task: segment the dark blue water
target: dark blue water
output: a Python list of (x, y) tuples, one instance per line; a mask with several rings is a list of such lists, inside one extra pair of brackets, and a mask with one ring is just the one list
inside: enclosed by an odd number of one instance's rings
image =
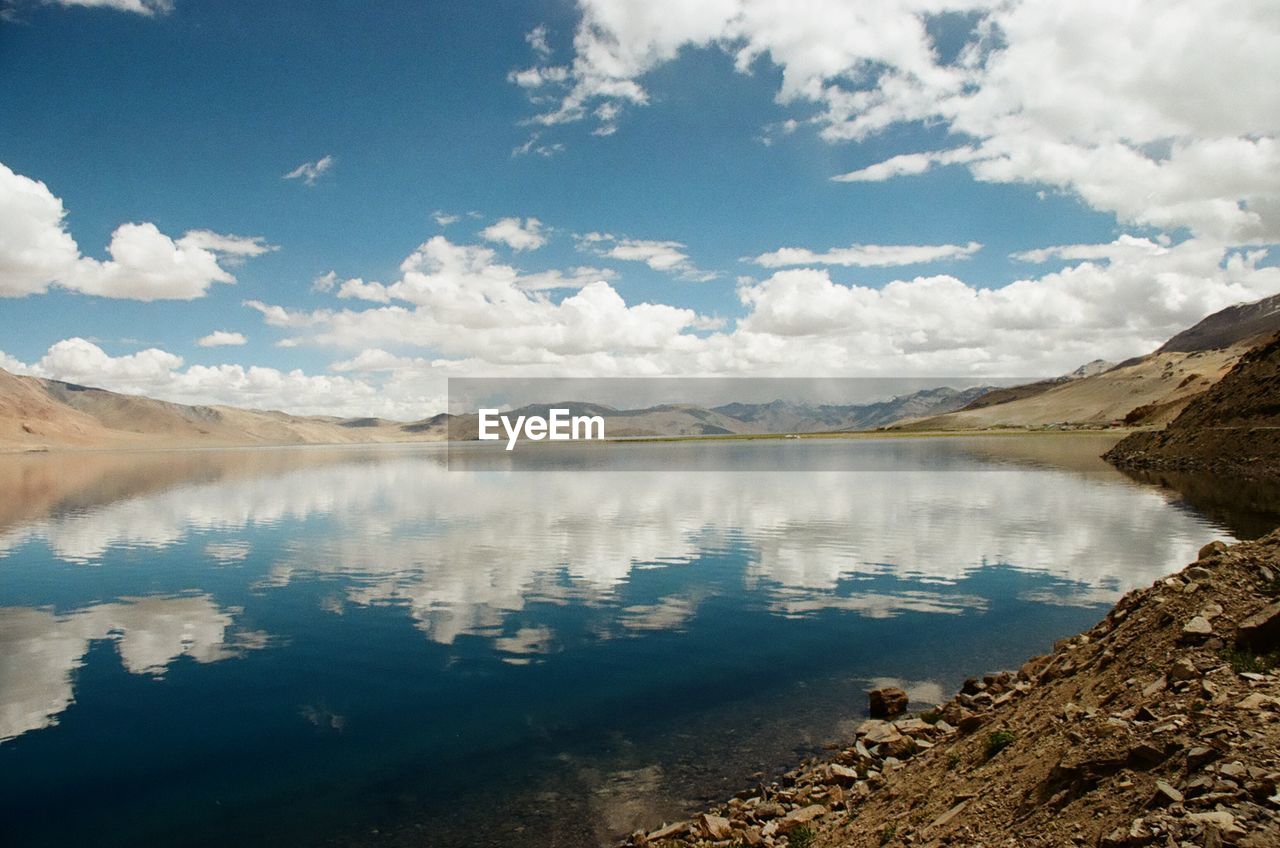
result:
[[(1166, 492), (1130, 481), (1094, 461), (1096, 446), (1082, 440), (1060, 448), (978, 440), (711, 443), (682, 449), (667, 471), (627, 471), (626, 455), (605, 470), (448, 471), (439, 448), (0, 457), (0, 813), (6, 845), (595, 845), (732, 792), (843, 735), (863, 715), (867, 688), (896, 680), (922, 705), (942, 699), (964, 676), (1013, 665), (1096, 620), (1118, 595), (1188, 561), (1199, 544), (1226, 533)], [(852, 451), (865, 451), (877, 470), (831, 471)], [(734, 451), (703, 465), (738, 470), (693, 472), (699, 452)]]

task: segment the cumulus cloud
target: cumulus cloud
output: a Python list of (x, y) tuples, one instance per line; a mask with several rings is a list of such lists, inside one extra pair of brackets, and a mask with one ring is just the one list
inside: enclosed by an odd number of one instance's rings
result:
[[(525, 273), (497, 261), (492, 249), (475, 245), (459, 245), (435, 235), (401, 263), (401, 278), (390, 284), (349, 280), (339, 286), (338, 297), (378, 304), (377, 308), (302, 312), (256, 302), (246, 304), (262, 312), (268, 323), (281, 328), (310, 330), (310, 341), (347, 347), (392, 344), (434, 348), (450, 355), (470, 356), (478, 352), (492, 362), (543, 364), (570, 356), (641, 349), (657, 350), (686, 327), (703, 326), (694, 311), (658, 304), (627, 305), (605, 279), (610, 276), (593, 267)], [(580, 289), (556, 303), (543, 293), (545, 289)]]
[(307, 374), (300, 370), (283, 371), (272, 368), (234, 364), (184, 366), (182, 357), (155, 347), (125, 355), (112, 356), (93, 343), (78, 337), (55, 342), (38, 361), (28, 364), (0, 352), (0, 359), (17, 373), (188, 404), (220, 404), (259, 409), (280, 409), (301, 415), (377, 416), (408, 421), (444, 407), (443, 397), (417, 394), (407, 380), (389, 388), (341, 376)]
[(247, 339), (242, 333), (217, 330), (197, 340), (196, 344), (201, 347), (241, 346), (247, 344)]
[[(958, 148), (899, 156), (841, 176), (848, 183), (922, 173), (936, 165), (966, 163), (978, 180), (1047, 186), (1075, 193), (1096, 209), (1113, 213), (1125, 222), (1169, 229), (1188, 228), (1200, 237), (1238, 243), (1280, 241), (1280, 88), (1270, 83), (1280, 75), (1280, 26), (1272, 0), (1134, 0), (1120, 5), (1104, 0), (1058, 3), (1051, 0), (887, 0), (871, 3), (818, 0), (798, 6), (783, 0), (719, 0), (691, 5), (680, 0), (653, 0), (640, 9), (626, 0), (583, 0), (567, 75), (552, 73), (549, 55), (513, 79), (538, 103), (553, 102), (531, 120), (546, 127), (587, 120), (611, 132), (621, 109), (649, 104), (645, 75), (691, 48), (727, 51), (743, 74), (765, 61), (781, 71), (776, 99), (782, 106), (802, 106), (828, 142), (859, 141), (897, 125), (927, 122), (941, 125), (967, 142)], [(934, 33), (947, 28), (964, 43), (959, 51), (940, 50)]]
[(25, 177), (0, 164), (0, 296), (17, 297), (44, 292), (51, 285), (104, 297), (142, 300), (177, 299), (187, 300), (202, 297), (214, 283), (235, 283), (235, 277), (223, 267), (275, 249), (261, 239), (219, 234), (206, 230), (191, 230), (175, 241), (150, 223), (127, 223), (116, 228), (106, 249), (111, 258), (104, 261), (81, 255), (77, 244), (65, 228), (63, 204), (44, 183)]
[(305, 185), (311, 186), (315, 184), (319, 178), (329, 171), (335, 163), (333, 155), (326, 155), (315, 161), (305, 162), (283, 175), (282, 179), (288, 180), (301, 179)]
[(576, 237), (579, 249), (604, 257), (623, 261), (640, 262), (655, 270), (676, 275), (684, 279), (703, 282), (715, 279), (718, 274), (700, 270), (690, 260), (684, 243), (672, 240), (651, 240), (616, 237), (607, 233), (592, 232)]
[[(1061, 373), (1098, 357), (1116, 360), (1145, 353), (1214, 310), (1280, 292), (1280, 269), (1266, 265), (1263, 250), (1240, 251), (1193, 238), (1174, 245), (1166, 240), (1126, 236), (1106, 245), (1058, 245), (1018, 257), (1027, 261), (1061, 260), (1067, 266), (996, 288), (944, 274), (901, 278), (879, 288), (834, 278), (832, 268), (781, 268), (764, 280), (741, 279), (737, 291), (743, 314), (733, 322), (662, 304), (626, 301), (607, 281), (594, 282), (557, 302), (527, 284), (531, 276), (497, 261), (486, 247), (454, 244), (437, 235), (402, 262), (400, 279), (388, 284), (347, 281), (339, 295), (363, 305), (340, 309), (298, 310), (252, 301), (269, 326), (291, 333), (290, 342), (351, 351), (330, 369), (423, 395), (439, 394), (445, 376), (794, 375), (797, 363), (806, 363), (806, 373), (836, 376), (1031, 376)], [(867, 260), (887, 261), (872, 251)]]
[(762, 266), (772, 268), (802, 265), (836, 265), (850, 267), (893, 267), (969, 258), (983, 247), (979, 242), (970, 242), (965, 245), (870, 245), (854, 244), (846, 248), (837, 248), (821, 253), (805, 248), (784, 247), (772, 252), (759, 255), (751, 261)]
[(43, 183), (17, 174), (0, 162), (0, 296), (14, 297), (43, 292), (50, 283), (70, 273), (79, 258), (78, 246), (64, 228), (63, 221), (66, 213), (62, 203)]
[(536, 218), (530, 217), (523, 220), (517, 217), (509, 217), (500, 219), (481, 231), (481, 236), (487, 241), (504, 244), (516, 251), (535, 250), (545, 245), (547, 241), (541, 222)]
[(186, 366), (179, 356), (154, 348), (114, 357), (86, 339), (65, 339), (30, 366), (0, 352), (0, 363), (10, 370), (188, 403), (221, 403), (311, 414), (372, 415), (410, 420), (440, 411), (447, 376), (522, 376), (793, 375), (799, 362), (810, 376), (1031, 376), (1061, 373), (1098, 357), (1117, 360), (1149, 351), (1213, 310), (1280, 292), (1280, 269), (1266, 264), (1266, 251), (1232, 249), (1210, 241), (1124, 236), (1111, 243), (1060, 245), (1018, 255), (1025, 262), (1063, 262), (1064, 266), (995, 289), (948, 274), (905, 277), (878, 287), (834, 278), (835, 268), (780, 268), (764, 280), (742, 279), (736, 291), (744, 314), (732, 322), (661, 303), (629, 302), (605, 279), (593, 280), (555, 300), (539, 288), (543, 278), (557, 282), (574, 278), (574, 271), (527, 273), (497, 261), (489, 247), (456, 244), (436, 235), (401, 262), (399, 277), (387, 284), (351, 279), (336, 285), (340, 307), (304, 310), (256, 301), (245, 302), (273, 329), (288, 334), (278, 344), (316, 346), (345, 352), (324, 375), (236, 365)]
[(781, 270), (765, 281), (741, 285), (738, 295), (751, 312), (739, 325), (739, 331), (806, 340), (805, 345), (826, 348), (841, 361), (854, 365), (853, 356), (897, 356), (906, 368), (912, 363), (931, 363), (938, 368), (979, 368), (991, 374), (1053, 373), (1056, 366), (1090, 354), (1113, 360), (1149, 351), (1173, 333), (1232, 303), (1257, 299), (1280, 290), (1280, 269), (1260, 266), (1262, 252), (1240, 254), (1193, 240), (1171, 247), (1140, 239), (1130, 238), (1089, 251), (1069, 247), (1065, 252), (1107, 257), (1084, 262), (1035, 278), (1020, 280), (1000, 288), (981, 288), (946, 274), (902, 280), (877, 288), (836, 283), (824, 269)]

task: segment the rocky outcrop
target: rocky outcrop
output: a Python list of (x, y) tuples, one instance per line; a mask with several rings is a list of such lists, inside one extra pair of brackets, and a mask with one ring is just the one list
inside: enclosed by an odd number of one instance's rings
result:
[(1273, 647), (1280, 589), (1280, 531), (1254, 543), (1206, 545), (1196, 563), (1146, 589), (1130, 592), (1091, 631), (1060, 642), (1050, 654), (1030, 659), (1017, 672), (1005, 671), (970, 679), (948, 703), (910, 718), (868, 720), (830, 757), (808, 761), (772, 782), (749, 788), (701, 816), (632, 835), (625, 844), (635, 846), (973, 846), (1240, 846), (1246, 848), (1280, 845), (1280, 656)]
[(897, 686), (871, 690), (868, 694), (869, 702), (869, 710), (872, 717), (884, 718), (898, 715), (907, 711), (909, 703), (908, 694)]
[(1104, 456), (1120, 467), (1144, 469), (1203, 470), (1220, 470), (1260, 477), (1280, 476), (1280, 334), (1245, 354), (1223, 379), (1195, 399), (1162, 431), (1134, 433), (1120, 442)]

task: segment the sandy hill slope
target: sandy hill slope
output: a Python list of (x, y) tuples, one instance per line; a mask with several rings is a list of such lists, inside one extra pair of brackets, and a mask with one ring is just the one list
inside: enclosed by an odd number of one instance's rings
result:
[(1136, 468), (1181, 469), (1217, 468), (1265, 476), (1280, 476), (1280, 333), (1245, 354), (1222, 380), (1187, 404), (1185, 408), (1163, 431), (1135, 433), (1120, 442), (1105, 457), (1118, 465)]
[(1212, 542), (1183, 572), (1127, 595), (1089, 632), (1059, 642), (1052, 653), (1031, 659), (1020, 669), (971, 678), (951, 701), (908, 718), (905, 692), (889, 688), (870, 695), (886, 716), (866, 721), (827, 757), (811, 761), (687, 820), (632, 835), (629, 846), (811, 846), (815, 848), (990, 846), (1045, 848), (1064, 846), (1236, 846), (1251, 848), (1280, 845), (1280, 605), (1276, 596), (1280, 561), (1280, 531), (1257, 541), (1230, 546)]
[(1247, 351), (1280, 329), (1280, 294), (1251, 304), (1235, 305), (1207, 317), (1148, 355), (1100, 371), (1096, 362), (1082, 368), (1080, 378), (1045, 381), (991, 392), (958, 412), (897, 424), (897, 428), (923, 430), (961, 430), (1009, 427), (1106, 426), (1116, 421), (1131, 425), (1159, 425), (1172, 421), (1191, 399), (1222, 379)]
[(49, 380), (14, 375), (0, 369), (0, 450), (25, 450), (47, 448), (142, 448), (312, 444), (345, 444), (440, 439), (444, 434), (443, 427), (420, 427), (376, 419), (345, 420), (336, 418), (294, 416), (279, 412), (250, 410), (223, 406), (190, 406)]

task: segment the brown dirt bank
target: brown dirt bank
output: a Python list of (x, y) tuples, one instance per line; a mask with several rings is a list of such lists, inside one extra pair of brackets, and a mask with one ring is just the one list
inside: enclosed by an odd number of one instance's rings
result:
[(1122, 467), (1156, 469), (1195, 469), (1220, 470), (1256, 477), (1280, 477), (1280, 334), (1245, 354), (1221, 381), (1194, 399), (1163, 431), (1133, 433), (1105, 455), (1108, 460)]
[(1031, 659), (1021, 669), (970, 680), (950, 702), (920, 717), (864, 722), (855, 739), (828, 758), (807, 762), (775, 782), (752, 788), (695, 818), (631, 836), (629, 845), (755, 845), (830, 848), (837, 846), (1222, 846), (1280, 846), (1280, 677), (1273, 668), (1280, 651), (1280, 530), (1251, 543), (1207, 545), (1196, 563), (1146, 589), (1130, 592), (1091, 631), (1060, 642), (1052, 653)]

